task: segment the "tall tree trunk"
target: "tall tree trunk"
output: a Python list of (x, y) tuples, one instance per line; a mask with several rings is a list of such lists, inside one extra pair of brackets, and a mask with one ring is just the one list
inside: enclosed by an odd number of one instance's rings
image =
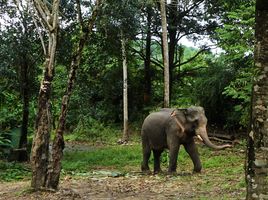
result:
[[(76, 76), (76, 72), (80, 64), (82, 54), (85, 44), (89, 37), (92, 32), (93, 26), (96, 20), (100, 6), (102, 1), (100, 0), (96, 0), (96, 4), (91, 16), (88, 21), (87, 27), (83, 27), (83, 23), (82, 18), (79, 18), (80, 23), (82, 31), (82, 35), (80, 37), (78, 47), (74, 50), (71, 63), (68, 81), (65, 93), (62, 99), (61, 112), (60, 111), (59, 123), (56, 130), (56, 135), (53, 142), (52, 153), (52, 159), (49, 165), (49, 169), (46, 183), (46, 187), (54, 189), (58, 189), (61, 167), (61, 161), (63, 156), (64, 142), (64, 138), (63, 136), (68, 107), (70, 99), (73, 89)], [(80, 4), (78, 0), (77, 6), (80, 13)], [(78, 15), (81, 17), (81, 13)]]
[(248, 137), (248, 139), (246, 169), (247, 191), (247, 199), (268, 199), (268, 120), (267, 122), (268, 114), (268, 89), (267, 91), (268, 85), (268, 38), (268, 6), (267, 1), (263, 0), (257, 0), (256, 5), (256, 19), (255, 36), (256, 40), (255, 47), (255, 68), (257, 72), (254, 82), (253, 87), (252, 103), (251, 124), (251, 130)]
[(168, 6), (169, 16), (168, 14), (169, 24), (168, 28), (169, 38), (169, 49), (168, 47), (169, 55), (169, 82), (170, 98), (172, 95), (172, 87), (173, 83), (174, 75), (173, 71), (175, 67), (175, 61), (174, 61), (176, 53), (177, 39), (177, 35), (178, 29), (177, 31), (178, 21), (178, 11), (179, 13), (177, 6), (173, 6), (178, 4), (178, 2), (174, 0), (172, 0), (170, 6)]
[(144, 79), (145, 83), (144, 88), (144, 104), (147, 105), (150, 103), (151, 97), (151, 58), (151, 32), (152, 14), (152, 9), (149, 4), (146, 9), (147, 13), (147, 23), (146, 42), (145, 53), (144, 70), (145, 70)]
[(29, 67), (27, 62), (27, 58), (24, 57), (21, 66), (21, 82), (22, 86), (21, 90), (23, 101), (23, 110), (22, 123), (20, 140), (19, 145), (19, 152), (17, 160), (22, 162), (28, 160), (27, 147), (27, 141), (28, 129), (29, 109), (29, 79), (28, 75)]
[(48, 49), (44, 64), (44, 73), (40, 88), (38, 100), (38, 111), (36, 120), (35, 131), (35, 135), (33, 140), (31, 156), (32, 176), (31, 185), (33, 189), (38, 190), (44, 187), (46, 182), (48, 168), (49, 156), (49, 143), (51, 127), (51, 109), (50, 102), (51, 90), (51, 86), (54, 74), (55, 55), (56, 51), (57, 42), (58, 24), (58, 20), (59, 0), (54, 0), (51, 11), (46, 7), (47, 3), (40, 0), (32, 1), (39, 15), (47, 29), (49, 42), (48, 45)]
[(123, 135), (122, 142), (124, 143), (128, 142), (128, 137), (129, 139), (128, 132), (128, 91), (127, 74), (127, 63), (126, 46), (126, 40), (124, 36), (123, 31), (121, 33), (122, 38), (121, 41), (122, 54), (123, 66), (123, 119), (124, 117), (123, 121), (124, 127), (123, 131)]
[(164, 71), (164, 107), (169, 107), (170, 96), (169, 85), (169, 63), (168, 48), (167, 29), (166, 11), (165, 2), (166, 4), (165, 0), (160, 0), (161, 17), (162, 29), (162, 37), (163, 53)]

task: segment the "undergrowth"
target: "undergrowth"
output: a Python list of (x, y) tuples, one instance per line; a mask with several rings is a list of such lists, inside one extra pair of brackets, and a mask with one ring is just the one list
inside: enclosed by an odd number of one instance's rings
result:
[(31, 170), (29, 164), (21, 163), (9, 162), (1, 161), (0, 159), (0, 181), (16, 181), (24, 179), (29, 179), (31, 174)]

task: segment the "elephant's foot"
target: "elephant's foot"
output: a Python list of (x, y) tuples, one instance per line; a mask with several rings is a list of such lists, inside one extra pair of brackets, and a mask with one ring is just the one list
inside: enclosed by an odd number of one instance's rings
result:
[(176, 175), (177, 175), (177, 174), (176, 170), (168, 170), (167, 174), (169, 175), (173, 175), (171, 176)]
[(201, 173), (201, 171), (202, 167), (194, 167), (193, 172), (194, 173)]
[(151, 174), (151, 172), (148, 165), (143, 165), (142, 163), (141, 168), (141, 170), (143, 174)]
[(201, 170), (193, 170), (193, 174), (197, 174), (201, 173)]
[(160, 169), (154, 169), (154, 174), (158, 174), (162, 173), (162, 170)]
[(149, 170), (143, 170), (142, 173), (142, 175), (151, 175), (153, 173)]

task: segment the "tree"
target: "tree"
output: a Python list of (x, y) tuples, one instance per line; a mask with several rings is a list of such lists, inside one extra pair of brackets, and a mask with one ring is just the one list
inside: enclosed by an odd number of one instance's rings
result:
[(250, 131), (248, 136), (247, 153), (246, 170), (247, 192), (247, 199), (267, 199), (268, 195), (268, 151), (267, 153), (268, 145), (268, 123), (267, 119), (268, 99), (268, 78), (267, 80), (268, 72), (267, 70), (268, 66), (268, 31), (267, 33), (268, 25), (268, 3), (264, 0), (256, 0), (256, 7), (255, 46), (254, 58), (255, 62), (255, 67), (256, 73), (253, 85), (252, 98), (252, 107), (251, 116)]
[(123, 133), (122, 142), (127, 142), (129, 137), (128, 134), (128, 94), (127, 69), (127, 61), (126, 44), (126, 39), (125, 39), (123, 31), (122, 30), (121, 37), (122, 37), (121, 42), (122, 55), (123, 65)]
[(168, 108), (169, 106), (169, 101), (170, 95), (169, 86), (170, 82), (169, 75), (169, 64), (168, 45), (167, 30), (166, 11), (166, 4), (165, 6), (166, 1), (165, 0), (161, 0), (160, 2), (161, 14), (162, 34), (162, 38), (163, 52), (164, 73), (164, 107)]
[(61, 160), (63, 156), (64, 142), (64, 138), (63, 136), (68, 108), (70, 99), (73, 89), (75, 81), (76, 75), (77, 70), (80, 64), (84, 47), (89, 38), (89, 37), (92, 32), (93, 26), (95, 21), (102, 2), (102, 0), (96, 0), (96, 4), (91, 16), (87, 21), (87, 25), (82, 18), (81, 9), (79, 0), (77, 0), (78, 16), (79, 22), (81, 29), (81, 33), (78, 44), (76, 48), (73, 52), (67, 86), (66, 87), (65, 93), (62, 99), (61, 111), (60, 113), (59, 122), (56, 131), (56, 135), (53, 142), (52, 157), (50, 164), (46, 182), (46, 187), (54, 189), (57, 189), (59, 182), (60, 175), (61, 169)]
[(58, 17), (59, 9), (59, 0), (54, 0), (49, 8), (46, 1), (36, 0), (33, 4), (38, 14), (39, 20), (43, 25), (46, 29), (48, 33), (48, 44), (46, 49), (44, 49), (45, 53), (44, 72), (40, 87), (38, 101), (38, 111), (36, 119), (35, 129), (35, 133), (32, 146), (31, 157), (32, 175), (31, 186), (36, 190), (40, 189), (46, 185), (48, 167), (49, 157), (49, 143), (51, 127), (51, 107), (50, 103), (51, 91), (52, 83), (54, 75), (55, 59), (57, 43), (58, 30), (59, 16)]

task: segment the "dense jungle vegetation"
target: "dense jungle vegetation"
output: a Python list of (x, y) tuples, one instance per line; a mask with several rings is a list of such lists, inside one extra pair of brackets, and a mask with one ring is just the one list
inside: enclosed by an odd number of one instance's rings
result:
[[(176, 44), (169, 44), (170, 49), (174, 47), (171, 64), (171, 107), (187, 107), (191, 105), (202, 105), (205, 109), (210, 125), (214, 125), (235, 133), (239, 129), (247, 127), (249, 120), (250, 97), (253, 71), (254, 1), (204, 1), (201, 8), (197, 6), (203, 1), (197, 1), (191, 9), (182, 3), (180, 9), (189, 9), (188, 13), (176, 13), (172, 12), (174, 4), (168, 5), (168, 19), (170, 36), (175, 33), (176, 39), (170, 40)], [(125, 3), (117, 1), (108, 1), (105, 7), (97, 20), (92, 36), (85, 49), (71, 100), (65, 129), (67, 133), (83, 140), (101, 136), (106, 128), (114, 128), (120, 130), (122, 126), (122, 59), (120, 47), (120, 29), (124, 29), (128, 39), (127, 47), (128, 59), (129, 118), (131, 129), (135, 130), (139, 129), (143, 118), (152, 110), (162, 107), (163, 97), (163, 73), (160, 37), (160, 24), (158, 10), (153, 4), (136, 1)], [(1, 137), (24, 126), (23, 121), (23, 115), (29, 115), (28, 127), (29, 137), (33, 134), (33, 130), (37, 107), (37, 98), (42, 70), (43, 60), (41, 43), (32, 18), (29, 13), (18, 13), (16, 5), (11, 2), (1, 2), (1, 54), (0, 115)], [(55, 73), (53, 84), (51, 104), (53, 128), (55, 128), (59, 114), (61, 101), (68, 76), (68, 70), (72, 47), (76, 41), (79, 33), (75, 20), (76, 14), (74, 2), (63, 1), (60, 7), (63, 21), (60, 28)], [(84, 2), (84, 15), (88, 14), (87, 8), (92, 7), (92, 2)], [(196, 47), (190, 47), (180, 38), (187, 38), (194, 43)], [(149, 48), (149, 59), (146, 52)], [(175, 22), (174, 13), (177, 17)]]

